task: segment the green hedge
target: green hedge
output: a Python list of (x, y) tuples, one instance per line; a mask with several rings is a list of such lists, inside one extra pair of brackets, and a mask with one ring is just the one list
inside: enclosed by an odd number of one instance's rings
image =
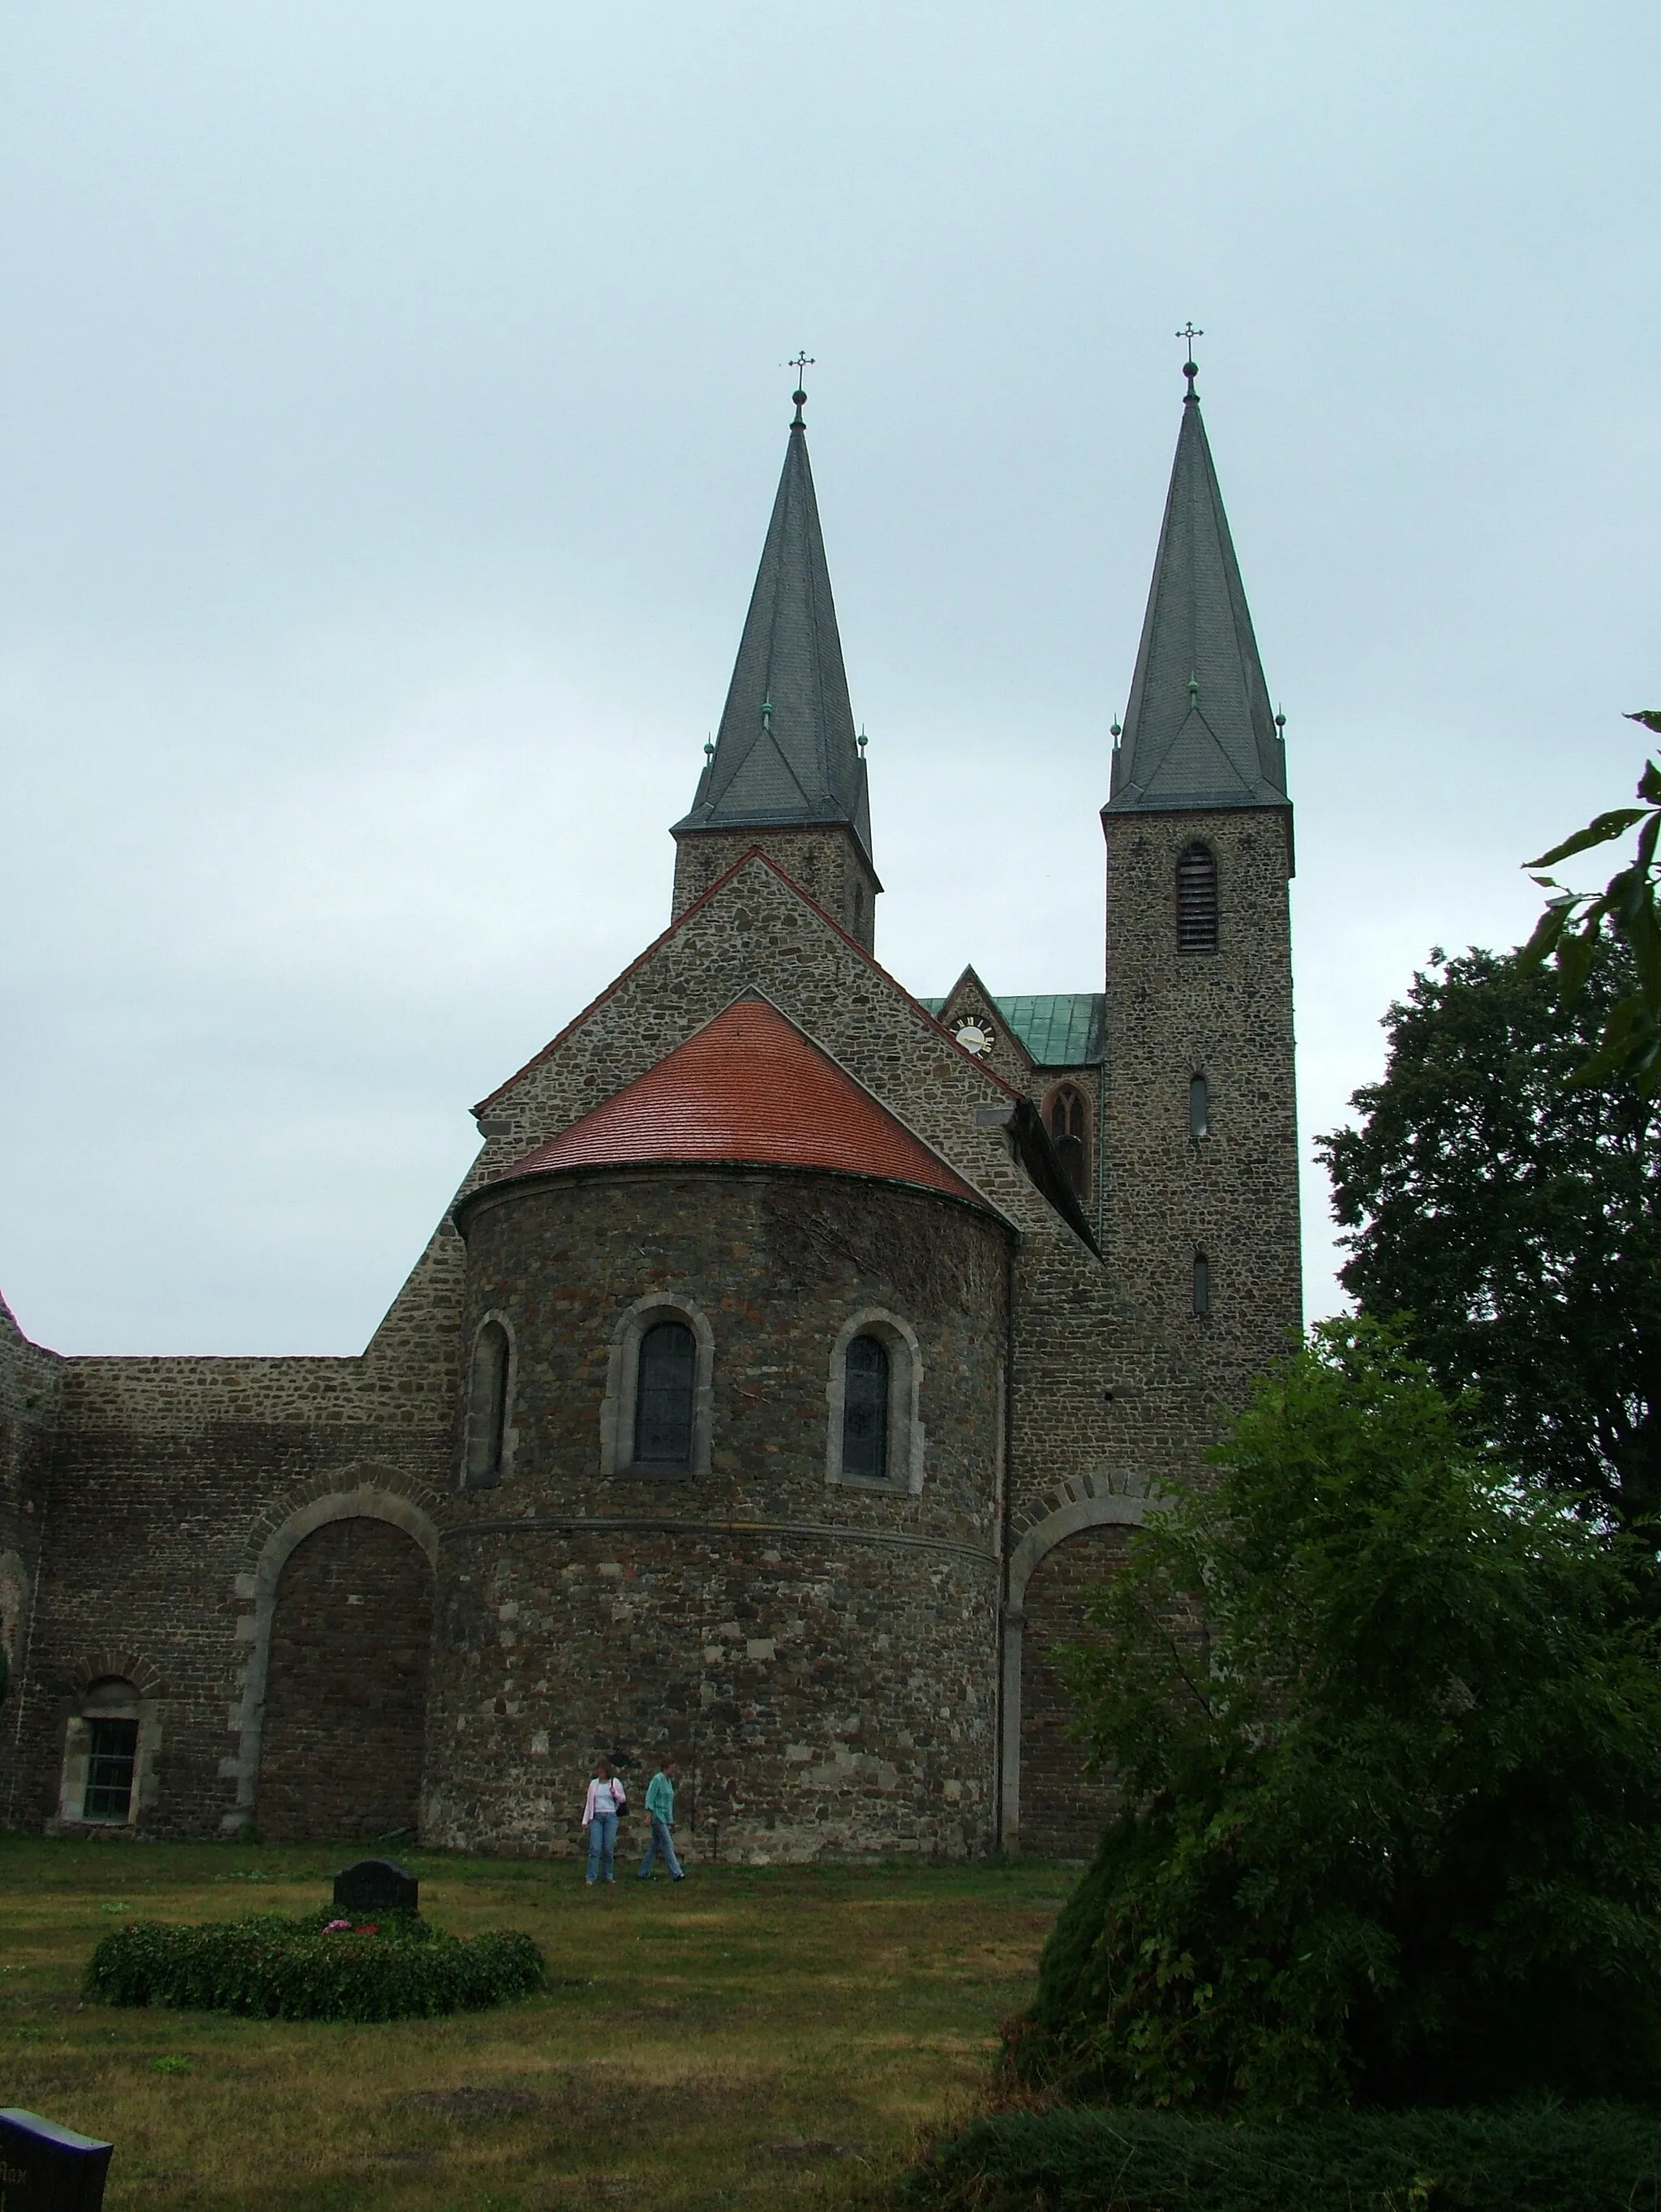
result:
[(1144, 2109), (1081, 2110), (998, 2116), (979, 2121), (936, 2147), (900, 2181), (890, 2202), (924, 2212), (1653, 2212), (1661, 2203), (1661, 2117), (1628, 2106), (1467, 2112), (1421, 2110), (1243, 2127)]
[(381, 2021), (486, 2008), (530, 1993), (543, 1982), (542, 1952), (527, 1935), (496, 1932), (463, 1941), (436, 1931), (415, 1915), (391, 1914), (343, 1929), (331, 1910), (300, 1917), (270, 1914), (189, 1927), (133, 1922), (104, 1937), (92, 1954), (82, 1991), (86, 1997), (110, 2004), (222, 2010), (267, 2018)]

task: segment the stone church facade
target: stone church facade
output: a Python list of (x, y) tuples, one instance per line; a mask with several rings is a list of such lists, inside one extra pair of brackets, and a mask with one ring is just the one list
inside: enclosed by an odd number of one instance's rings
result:
[(875, 957), (877, 878), (862, 740), (855, 734), (806, 447), (801, 395), (724, 716), (676, 843), (669, 927), (598, 998), (477, 1108), (478, 1158), (369, 1346), (352, 1358), (63, 1358), (26, 1340), (0, 1305), (0, 1638), (11, 1680), (0, 1715), (0, 1821), (50, 1832), (378, 1838), (501, 1852), (569, 1854), (592, 1758), (676, 1767), (694, 1862), (1089, 1849), (1106, 1802), (1069, 1734), (1056, 1649), (1084, 1631), (1083, 1598), (1286, 1344), (1300, 1316), (1284, 763), (1191, 374), (1140, 649), (1106, 807), (1107, 937), (1102, 993), (996, 998), (970, 966), (943, 1000), (917, 998)]

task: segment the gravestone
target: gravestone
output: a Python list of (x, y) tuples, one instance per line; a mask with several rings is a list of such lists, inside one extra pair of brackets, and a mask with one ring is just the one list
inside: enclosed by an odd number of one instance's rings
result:
[(332, 1899), (337, 1910), (354, 1912), (403, 1911), (414, 1914), (418, 1909), (419, 1882), (405, 1868), (388, 1860), (371, 1859), (358, 1862), (336, 1875)]
[(112, 2145), (75, 2132), (21, 2108), (0, 2108), (0, 2212), (100, 2212)]

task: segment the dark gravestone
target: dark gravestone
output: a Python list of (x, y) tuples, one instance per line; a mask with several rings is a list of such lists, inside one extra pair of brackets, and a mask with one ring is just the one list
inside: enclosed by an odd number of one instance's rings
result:
[(338, 1910), (354, 1912), (418, 1911), (418, 1881), (403, 1867), (388, 1860), (371, 1859), (359, 1862), (342, 1871), (334, 1881), (333, 1902)]
[(74, 2132), (20, 2108), (0, 2109), (0, 2212), (100, 2212), (112, 2145)]

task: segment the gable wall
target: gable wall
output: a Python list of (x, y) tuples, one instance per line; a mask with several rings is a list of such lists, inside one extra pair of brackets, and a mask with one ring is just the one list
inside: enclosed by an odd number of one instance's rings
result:
[(1036, 1511), (1058, 1485), (1088, 1480), (1109, 1466), (1155, 1476), (1192, 1458), (1195, 1431), (1178, 1398), (1187, 1378), (1149, 1343), (1122, 1287), (1060, 1221), (1012, 1159), (1002, 1129), (976, 1127), (977, 1109), (1009, 1104), (1009, 1090), (949, 1041), (890, 977), (863, 957), (762, 860), (739, 870), (490, 1103), (512, 1130), (487, 1146), (469, 1184), (489, 1178), (650, 1067), (749, 987), (761, 990), (1003, 1212), (1019, 1230), (1010, 1383), (1009, 1498), (1016, 1516)]

